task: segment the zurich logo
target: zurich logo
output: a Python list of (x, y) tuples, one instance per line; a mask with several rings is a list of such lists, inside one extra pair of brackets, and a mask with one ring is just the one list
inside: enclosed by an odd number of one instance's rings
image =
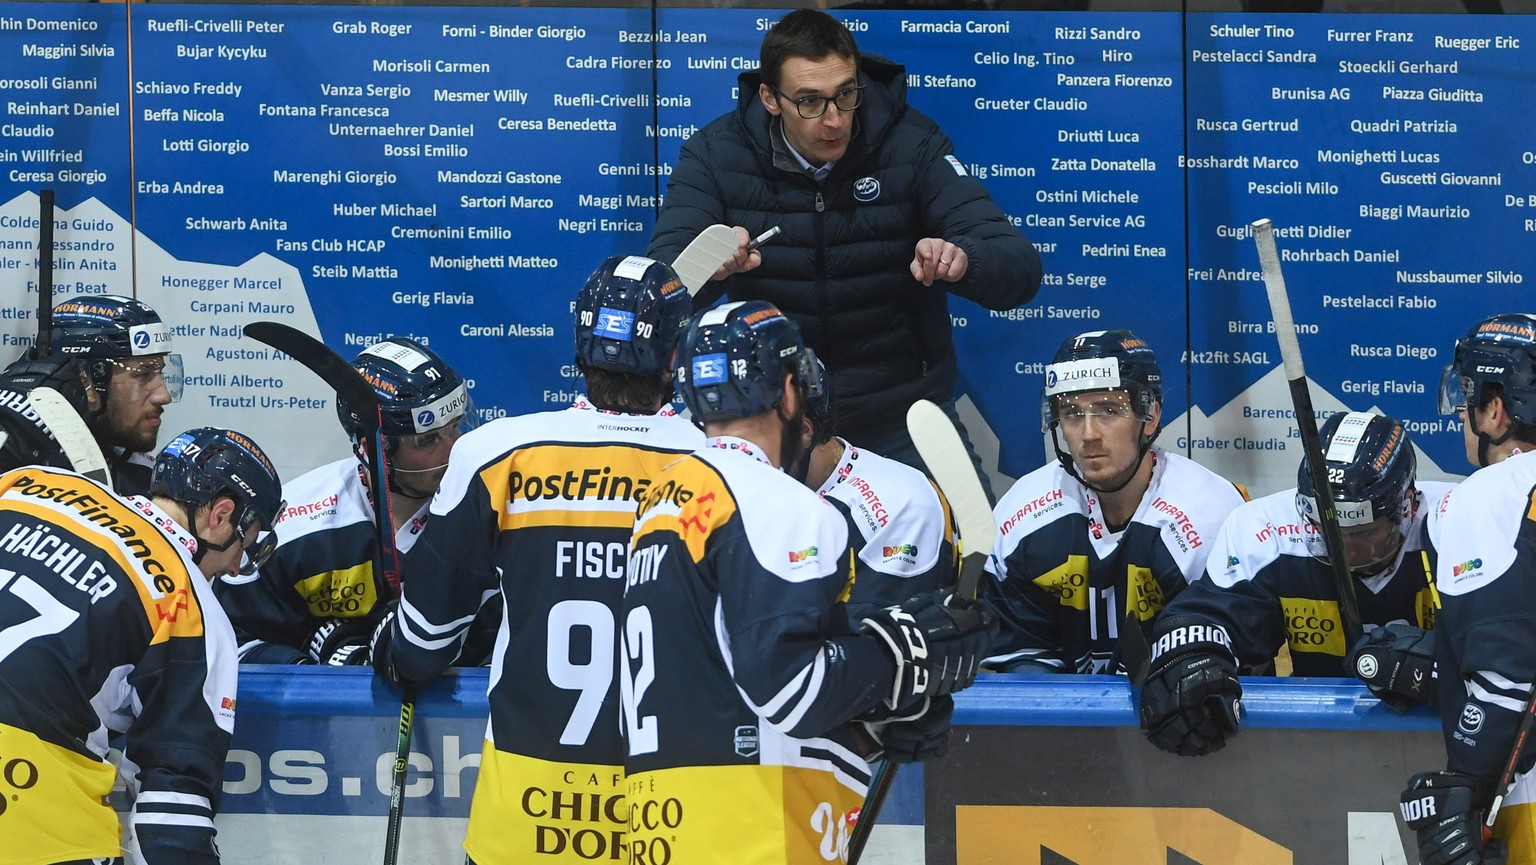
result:
[(431, 409), (423, 409), (417, 414), (416, 419), (418, 427), (428, 427), (435, 422), (436, 416), (435, 412)]
[(875, 200), (880, 195), (881, 187), (879, 180), (871, 176), (866, 176), (854, 182), (854, 196), (856, 200), (867, 203)]
[(1058, 378), (1057, 373), (1053, 370), (1047, 370), (1046, 373), (1045, 383), (1047, 388), (1053, 387), (1056, 385)]
[(135, 348), (140, 349), (148, 348), (150, 344), (150, 336), (148, 332), (140, 331), (133, 334), (132, 340)]

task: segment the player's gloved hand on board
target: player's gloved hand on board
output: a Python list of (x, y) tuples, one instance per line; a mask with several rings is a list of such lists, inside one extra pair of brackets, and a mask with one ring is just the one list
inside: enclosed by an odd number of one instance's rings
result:
[(1199, 756), (1219, 750), (1239, 731), (1242, 689), (1237, 677), (1237, 666), (1226, 632), (1219, 626), (1184, 617), (1159, 626), (1160, 635), (1152, 645), (1149, 674), (1141, 693), (1140, 722), (1148, 739), (1160, 749), (1184, 756)]
[(942, 757), (947, 751), (954, 706), (952, 696), (942, 696), (923, 699), (906, 710), (894, 711), (882, 705), (857, 719), (870, 739), (880, 748), (876, 753), (865, 755), (868, 760), (885, 759), (898, 763), (920, 762)]
[(369, 644), (370, 648), (369, 657), (376, 674), (397, 687), (403, 687), (409, 683), (400, 676), (393, 663), (390, 650), (394, 625), (398, 608), (398, 601), (391, 601), (384, 617), (373, 630)]
[(1495, 839), (1484, 840), (1484, 823), (1487, 805), (1492, 797), (1490, 785), (1475, 776), (1443, 771), (1420, 773), (1414, 776), (1400, 798), (1400, 815), (1408, 828), (1416, 832), (1419, 846), (1419, 861), (1424, 865), (1505, 865), (1508, 850), (1502, 841)]
[(1347, 658), (1347, 666), (1386, 705), (1400, 714), (1417, 704), (1437, 705), (1437, 684), (1434, 657), (1434, 633), (1408, 624), (1399, 622), (1371, 629), (1357, 641)]
[(861, 631), (877, 636), (892, 653), (896, 666), (892, 693), (886, 698), (886, 705), (893, 709), (908, 707), (926, 697), (946, 695), (968, 687), (974, 679), (981, 658), (985, 656), (998, 627), (995, 614), (985, 605), (953, 597), (951, 589), (942, 589), (911, 598), (901, 604), (876, 611), (862, 620)]
[(366, 621), (359, 619), (344, 619), (333, 617), (328, 619), (313, 632), (306, 643), (306, 649), (309, 655), (317, 664), (337, 666), (362, 665), (368, 663), (369, 628)]

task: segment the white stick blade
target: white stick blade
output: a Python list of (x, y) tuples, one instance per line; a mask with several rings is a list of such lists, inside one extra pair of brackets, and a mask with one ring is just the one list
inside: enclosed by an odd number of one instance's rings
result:
[(721, 224), (714, 224), (703, 230), (678, 256), (672, 266), (691, 296), (696, 295), (722, 265), (734, 256), (740, 244), (740, 238), (734, 228)]
[(967, 555), (975, 553), (987, 554), (993, 546), (996, 530), (992, 509), (963, 442), (948, 416), (933, 401), (919, 400), (908, 409), (907, 420), (909, 433), (931, 476), (949, 501), (961, 536), (964, 551)]
[(56, 390), (46, 387), (35, 387), (28, 394), (28, 400), (50, 430), (76, 472), (93, 478), (103, 483), (109, 483), (107, 462), (84, 420), (70, 403)]

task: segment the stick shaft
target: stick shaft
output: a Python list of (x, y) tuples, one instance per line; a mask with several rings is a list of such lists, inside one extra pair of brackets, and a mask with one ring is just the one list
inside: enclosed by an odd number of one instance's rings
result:
[(1310, 478), (1315, 492), (1331, 574), (1347, 641), (1351, 647), (1364, 632), (1337, 516), (1336, 506), (1328, 476), (1292, 313), (1270, 221), (1262, 218), (1252, 225), (1267, 294)]
[(55, 190), (44, 189), (39, 192), (40, 210), (39, 233), (39, 273), (38, 277), (39, 303), (38, 310), (37, 357), (46, 357), (51, 349), (51, 322), (53, 299), (54, 214), (55, 204)]

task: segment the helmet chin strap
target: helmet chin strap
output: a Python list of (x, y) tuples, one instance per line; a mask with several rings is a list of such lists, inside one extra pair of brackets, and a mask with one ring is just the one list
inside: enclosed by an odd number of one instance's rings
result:
[(1060, 463), (1069, 474), (1089, 489), (1104, 495), (1113, 494), (1125, 488), (1135, 477), (1151, 446), (1161, 432), (1160, 427), (1150, 435), (1143, 435), (1138, 446), (1137, 458), (1122, 476), (1118, 483), (1104, 487), (1096, 486), (1087, 481), (1078, 471), (1069, 451), (1063, 449), (1057, 437), (1057, 424), (1053, 423), (1050, 428), (1053, 445)]
[(1469, 404), (1465, 413), (1467, 423), (1478, 439), (1478, 467), (1485, 467), (1489, 466), (1488, 451), (1491, 446), (1502, 444), (1511, 438), (1515, 431), (1515, 425), (1511, 424), (1504, 434), (1496, 438), (1478, 429), (1476, 418), (1476, 410)]

